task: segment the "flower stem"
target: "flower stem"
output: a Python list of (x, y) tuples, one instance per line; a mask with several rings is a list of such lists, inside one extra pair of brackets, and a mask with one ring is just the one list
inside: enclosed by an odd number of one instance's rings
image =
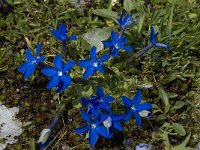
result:
[(62, 54), (65, 60), (66, 60), (67, 53), (66, 42), (67, 41), (62, 41)]
[(145, 53), (149, 51), (147, 50), (149, 50), (154, 46), (151, 44), (147, 46), (143, 49), (134, 54), (135, 57), (137, 58), (144, 54)]
[(123, 36), (124, 31), (125, 30), (121, 29), (119, 34), (119, 38)]

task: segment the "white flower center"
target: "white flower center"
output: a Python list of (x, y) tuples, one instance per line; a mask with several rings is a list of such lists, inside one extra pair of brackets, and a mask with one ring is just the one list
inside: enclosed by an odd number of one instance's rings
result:
[(58, 73), (58, 76), (62, 76), (63, 74), (60, 70)]
[(36, 60), (34, 60), (30, 63), (35, 64), (36, 64)]
[(41, 56), (37, 56), (36, 59), (39, 59), (40, 57)]
[(92, 124), (92, 128), (96, 128), (96, 124)]
[(99, 66), (98, 65), (98, 63), (94, 62), (93, 65), (95, 67)]
[(103, 98), (101, 98), (100, 97), (99, 102), (103, 102)]
[(132, 106), (131, 108), (132, 110), (136, 110), (135, 106)]
[(117, 50), (119, 47), (117, 43), (114, 45)]

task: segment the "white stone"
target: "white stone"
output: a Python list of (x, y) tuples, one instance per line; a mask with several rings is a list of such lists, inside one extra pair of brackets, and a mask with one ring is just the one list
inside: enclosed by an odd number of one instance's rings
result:
[(0, 143), (0, 150), (1, 150), (5, 149), (8, 144), (13, 144), (17, 142), (17, 141), (16, 137), (20, 135), (22, 132), (22, 124), (19, 120), (15, 118), (16, 115), (19, 111), (18, 107), (8, 108), (0, 103), (0, 139), (4, 139), (5, 141), (4, 143)]

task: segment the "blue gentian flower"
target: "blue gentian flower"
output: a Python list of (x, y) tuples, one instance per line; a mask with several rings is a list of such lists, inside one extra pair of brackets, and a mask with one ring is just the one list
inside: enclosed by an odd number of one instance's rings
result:
[(103, 109), (109, 111), (110, 111), (110, 104), (109, 103), (114, 101), (115, 99), (111, 96), (108, 94), (104, 95), (104, 94), (103, 90), (101, 86), (97, 86), (97, 90), (96, 95), (98, 96), (94, 96), (93, 99), (96, 98), (96, 103), (98, 104), (98, 108)]
[(131, 100), (125, 96), (122, 96), (122, 98), (124, 105), (125, 106), (129, 108), (128, 112), (126, 113), (123, 119), (126, 121), (129, 121), (131, 117), (132, 113), (133, 114), (135, 119), (136, 119), (137, 126), (140, 127), (142, 123), (142, 118), (140, 117), (147, 117), (149, 115), (148, 110), (149, 110), (153, 107), (152, 106), (151, 104), (147, 102), (141, 103), (142, 95), (141, 89), (140, 91), (139, 89), (136, 93), (136, 95), (131, 99), (133, 100)]
[(111, 36), (110, 40), (102, 41), (103, 45), (107, 47), (111, 50), (110, 55), (112, 55), (114, 57), (118, 56), (118, 53), (119, 49), (125, 50), (131, 52), (134, 50), (129, 46), (125, 46), (124, 44), (129, 40), (127, 38), (123, 37), (118, 37), (118, 35), (113, 31), (111, 32)]
[(97, 103), (97, 99), (92, 97), (89, 99), (89, 100), (83, 97), (81, 98), (82, 106), (87, 106), (87, 114), (91, 116), (94, 116), (94, 118), (97, 118), (99, 114), (99, 110), (98, 105), (100, 104)]
[(68, 36), (66, 31), (66, 27), (67, 28), (65, 24), (61, 24), (58, 28), (57, 30), (51, 30), (51, 31), (55, 38), (61, 41), (62, 42), (68, 40), (77, 40), (77, 37), (75, 36)]
[(88, 123), (88, 124), (79, 128), (76, 128), (75, 131), (76, 134), (83, 134), (87, 132), (88, 130), (89, 132), (89, 141), (91, 146), (94, 146), (96, 143), (98, 139), (99, 135), (100, 135), (106, 138), (109, 138), (109, 136), (107, 132), (107, 130), (102, 124), (102, 122), (106, 119), (106, 115), (103, 114), (99, 115), (99, 118), (94, 120), (88, 115), (86, 111), (83, 110), (81, 114), (83, 120), (87, 121)]
[(58, 86), (57, 91), (55, 92), (59, 92), (67, 88), (71, 83), (71, 77), (69, 76), (69, 72), (71, 68), (75, 65), (75, 62), (73, 61), (68, 61), (65, 66), (64, 63), (63, 64), (62, 59), (60, 55), (57, 55), (54, 59), (53, 64), (54, 62), (55, 68), (51, 67), (42, 69), (41, 72), (48, 77), (50, 77), (51, 78), (47, 86), (48, 89), (50, 89), (54, 87)]
[(111, 57), (108, 55), (104, 55), (104, 54), (98, 59), (100, 60), (97, 60), (96, 51), (96, 47), (92, 47), (90, 53), (90, 57), (93, 59), (89, 60), (91, 59), (84, 60), (80, 60), (78, 63), (81, 67), (86, 68), (86, 70), (83, 75), (83, 78), (87, 78), (92, 75), (93, 75), (96, 70), (97, 70), (102, 73), (104, 72), (103, 63), (105, 61), (109, 59)]
[(138, 19), (133, 19), (132, 21), (132, 16), (133, 15), (129, 14), (126, 16), (125, 17), (125, 12), (123, 9), (121, 15), (119, 19), (114, 19), (115, 22), (120, 25), (121, 29), (124, 30), (127, 28), (131, 28), (134, 24), (136, 24)]
[(141, 143), (137, 145), (136, 144), (135, 150), (152, 150), (152, 146), (148, 144)]
[(25, 55), (26, 59), (28, 60), (21, 65), (20, 66), (18, 70), (19, 72), (24, 74), (24, 78), (28, 78), (35, 70), (39, 62), (40, 63), (45, 61), (45, 56), (40, 56), (38, 55), (40, 52), (42, 48), (42, 44), (40, 42), (36, 47), (36, 51), (35, 55), (32, 55), (31, 51), (29, 50), (31, 49), (27, 49), (25, 53)]
[(149, 28), (151, 29), (150, 37), (150, 41), (152, 45), (152, 46), (156, 47), (160, 47), (168, 49), (172, 48), (166, 44), (157, 42), (156, 40), (159, 33), (157, 32), (155, 35), (154, 28), (153, 27)]
[(102, 109), (108, 112), (110, 111), (110, 105), (109, 103), (114, 101), (114, 98), (108, 94), (104, 95), (104, 94), (103, 90), (101, 86), (97, 86), (97, 89), (96, 96), (91, 96), (89, 101), (88, 99), (87, 99), (83, 97), (82, 96), (81, 101), (83, 106), (87, 106), (88, 107), (87, 112), (90, 115), (94, 116), (96, 118), (98, 116), (100, 109)]

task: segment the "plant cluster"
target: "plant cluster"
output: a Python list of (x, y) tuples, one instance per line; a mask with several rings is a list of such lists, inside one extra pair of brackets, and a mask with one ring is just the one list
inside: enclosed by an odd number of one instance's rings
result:
[[(80, 134), (84, 133), (89, 132), (89, 137), (90, 145), (93, 146), (95, 145), (100, 135), (106, 138), (112, 138), (114, 133), (114, 128), (121, 132), (123, 129), (122, 123), (130, 120), (131, 116), (133, 115), (136, 121), (137, 127), (141, 126), (143, 117), (150, 117), (151, 113), (152, 105), (147, 102), (141, 102), (142, 96), (142, 87), (138, 88), (134, 97), (131, 99), (125, 96), (121, 96), (124, 105), (129, 110), (124, 114), (119, 114), (112, 111), (112, 107), (111, 103), (115, 101), (115, 98), (114, 98), (108, 94), (104, 94), (102, 86), (97, 86), (97, 91), (95, 96), (93, 95), (88, 99), (83, 97), (81, 98), (82, 106), (87, 109), (82, 110), (81, 115), (83, 120), (87, 121), (87, 125), (75, 129), (75, 133)], [(41, 43), (36, 46), (36, 50), (34, 56), (28, 48), (25, 53), (27, 61), (22, 64), (19, 68), (19, 72), (24, 74), (24, 78), (30, 77), (37, 67), (41, 69), (41, 73), (50, 78), (50, 80), (46, 87), (49, 89), (56, 88), (56, 94), (68, 88), (71, 84), (71, 82), (79, 82), (79, 80), (74, 78), (70, 78), (70, 72), (77, 62), (70, 60), (66, 60), (67, 51), (66, 44), (69, 41), (73, 40), (77, 40), (77, 36), (71, 36), (67, 35), (66, 24), (61, 24), (57, 30), (51, 30), (52, 34), (57, 40), (61, 42), (62, 46), (62, 55), (55, 55), (53, 62), (54, 66), (50, 66), (45, 63), (45, 56), (40, 56), (39, 54), (42, 48), (42, 44)], [(99, 55), (96, 47), (92, 46), (90, 53), (90, 59), (78, 60), (77, 65), (85, 69), (82, 80), (86, 80), (97, 72), (103, 73), (106, 72), (105, 69), (104, 62), (114, 58), (118, 56), (120, 50), (124, 50), (134, 54), (135, 57), (139, 57), (150, 49), (154, 47), (160, 47), (170, 49), (170, 47), (166, 44), (157, 42), (158, 31), (157, 33), (154, 32), (154, 28), (150, 27), (151, 32), (150, 35), (150, 44), (143, 49), (137, 52), (138, 53), (133, 53), (133, 48), (130, 46), (124, 44), (128, 42), (128, 40), (124, 35), (124, 31), (132, 26), (137, 23), (137, 19), (132, 19), (132, 14), (125, 15), (125, 11), (123, 10), (119, 19), (114, 20), (120, 27), (119, 35), (118, 33), (112, 30), (109, 40), (102, 41), (103, 44), (107, 49), (106, 53)], [(48, 130), (42, 130), (39, 142), (41, 147), (44, 148), (50, 142), (49, 138), (51, 131), (55, 125), (58, 119), (57, 115), (53, 121)]]

